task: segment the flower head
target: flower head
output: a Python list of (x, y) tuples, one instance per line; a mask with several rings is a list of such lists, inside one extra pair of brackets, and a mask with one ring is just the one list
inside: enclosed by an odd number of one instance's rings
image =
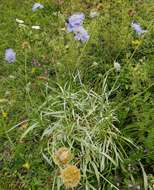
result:
[(75, 39), (82, 42), (86, 42), (89, 38), (89, 35), (87, 31), (81, 26), (79, 27), (77, 27), (74, 32), (75, 34)]
[(99, 13), (96, 11), (91, 11), (90, 13), (90, 17), (93, 18), (99, 16)]
[(6, 112), (2, 112), (2, 114), (3, 118), (7, 118), (8, 117), (8, 113)]
[(65, 147), (62, 147), (58, 149), (55, 153), (53, 157), (55, 164), (60, 165), (64, 165), (68, 164), (68, 162), (72, 160), (73, 157), (69, 149)]
[(68, 32), (73, 32), (77, 26), (78, 27), (81, 26), (83, 23), (83, 19), (84, 21), (85, 15), (82, 13), (75, 13), (77, 14), (73, 14), (73, 15), (69, 17), (67, 25), (67, 28)]
[(143, 34), (143, 33), (147, 32), (147, 30), (143, 30), (139, 24), (135, 22), (132, 22), (131, 27), (132, 25), (132, 27), (138, 34), (139, 35)]
[(73, 188), (77, 186), (79, 184), (81, 176), (80, 173), (80, 171), (76, 166), (72, 165), (68, 165), (65, 169), (61, 170), (61, 177), (64, 184), (66, 188)]
[(16, 53), (12, 50), (14, 49), (8, 48), (10, 49), (6, 49), (5, 54), (5, 60), (9, 62), (7, 63), (11, 63), (15, 62), (16, 58)]
[(40, 26), (32, 26), (32, 29), (39, 30), (40, 28)]
[(24, 22), (24, 21), (16, 18), (16, 22), (20, 24), (23, 24)]
[(30, 46), (29, 42), (25, 41), (21, 44), (22, 49), (29, 49), (30, 47)]
[(20, 29), (21, 27), (25, 28), (27, 26), (24, 24), (19, 24)]
[(31, 169), (30, 168), (30, 166), (29, 162), (27, 162), (25, 163), (21, 166), (27, 170)]
[(39, 3), (35, 3), (32, 8), (32, 11), (35, 12), (36, 10), (44, 8), (44, 6), (43, 5)]
[(121, 68), (121, 65), (117, 62), (115, 60), (114, 65), (114, 67), (117, 72), (120, 72)]
[(138, 40), (132, 40), (132, 45), (135, 46), (139, 46), (142, 42)]

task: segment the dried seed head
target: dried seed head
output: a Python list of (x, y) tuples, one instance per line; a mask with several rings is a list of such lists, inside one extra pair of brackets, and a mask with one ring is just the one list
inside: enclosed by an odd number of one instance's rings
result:
[(99, 3), (97, 6), (97, 10), (103, 10), (104, 7), (102, 3)]
[(73, 188), (77, 186), (79, 184), (81, 176), (80, 173), (80, 171), (76, 166), (72, 165), (68, 165), (65, 169), (61, 170), (61, 177), (64, 184), (66, 188)]
[(131, 17), (133, 17), (136, 13), (136, 11), (131, 9), (128, 11), (128, 15)]
[(29, 49), (30, 47), (30, 46), (29, 42), (25, 41), (24, 41), (21, 46), (23, 50), (24, 49)]
[(72, 160), (73, 157), (69, 149), (65, 147), (62, 147), (58, 149), (55, 153), (53, 157), (55, 164), (60, 165), (64, 165), (68, 164), (68, 162)]

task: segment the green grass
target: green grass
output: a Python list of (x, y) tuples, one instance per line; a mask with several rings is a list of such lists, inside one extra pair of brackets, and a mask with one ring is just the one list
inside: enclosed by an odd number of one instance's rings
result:
[[(130, 189), (137, 190), (138, 185), (143, 190), (147, 190), (147, 181), (150, 190), (153, 188), (153, 179), (154, 131), (153, 127), (154, 103), (154, 44), (154, 36), (153, 15), (154, 5), (152, 1), (133, 1), (123, 0), (103, 1), (77, 0), (71, 1), (41, 0), (45, 8), (34, 13), (31, 10), (34, 1), (28, 0), (2, 0), (0, 7), (0, 85), (0, 190), (14, 190), (18, 189), (25, 190), (61, 190), (65, 189), (59, 175), (60, 170), (55, 164), (52, 158), (58, 147), (67, 146), (75, 156), (71, 163), (80, 168), (81, 176), (80, 183), (76, 189), (91, 190)], [(65, 30), (65, 23), (68, 17), (75, 12), (84, 12), (86, 16), (84, 24), (90, 35), (89, 41), (83, 44), (74, 40), (73, 35)], [(17, 61), (13, 64), (8, 64), (4, 59), (5, 48), (13, 48), (17, 55)], [(140, 37), (132, 30), (131, 23), (134, 19), (149, 31)], [(92, 19), (88, 15), (92, 9), (98, 9), (100, 16)], [(113, 63), (116, 59), (120, 64), (122, 69), (119, 73), (115, 71)], [(20, 28), (16, 22), (16, 18), (24, 20), (27, 28)], [(31, 25), (41, 25), (41, 30), (32, 30)], [(23, 48), (23, 42), (28, 42), (28, 48)], [(133, 44), (137, 41), (138, 45)], [(24, 167), (26, 162), (28, 166)]]

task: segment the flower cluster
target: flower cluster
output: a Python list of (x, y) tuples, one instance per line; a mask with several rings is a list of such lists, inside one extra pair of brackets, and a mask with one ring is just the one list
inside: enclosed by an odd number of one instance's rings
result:
[(16, 54), (13, 49), (9, 48), (10, 49), (6, 49), (5, 54), (5, 59), (8, 63), (12, 63), (15, 62), (16, 58)]
[(75, 39), (82, 42), (86, 42), (89, 38), (88, 32), (81, 26), (79, 27), (77, 27), (74, 31), (75, 35)]
[(45, 7), (43, 5), (39, 3), (35, 3), (32, 8), (33, 13), (34, 12), (39, 9), (43, 9)]
[(53, 160), (55, 163), (55, 164), (59, 166), (60, 170), (60, 176), (65, 187), (68, 188), (73, 188), (77, 186), (79, 184), (81, 176), (80, 174), (80, 170), (74, 165), (71, 165), (69, 164), (70, 162), (73, 158), (73, 156), (71, 152), (68, 148), (64, 147), (62, 147), (57, 150), (57, 152), (56, 150), (53, 156)]
[[(16, 17), (16, 22), (17, 22), (19, 27), (24, 27), (22, 28), (29, 27), (23, 23), (25, 22), (24, 21), (17, 18)], [(35, 25), (31, 27), (32, 29), (39, 30), (40, 28), (40, 26), (36, 25)]]
[(74, 14), (71, 16), (70, 17), (68, 20), (67, 28), (68, 32), (74, 32), (74, 31), (76, 28), (81, 26), (82, 25), (85, 18), (85, 15), (82, 13), (77, 13), (75, 14)]
[(114, 61), (114, 67), (117, 72), (120, 72), (121, 68), (121, 66), (118, 62)]
[(67, 25), (67, 28), (68, 32), (74, 32), (75, 36), (75, 39), (82, 42), (86, 42), (89, 38), (89, 34), (88, 33), (84, 28), (82, 25), (85, 18), (85, 15), (82, 13), (76, 13), (69, 17)]
[(143, 30), (140, 25), (140, 24), (137, 23), (133, 21), (131, 24), (132, 28), (135, 30), (138, 35), (140, 35), (146, 32), (147, 32), (147, 30)]

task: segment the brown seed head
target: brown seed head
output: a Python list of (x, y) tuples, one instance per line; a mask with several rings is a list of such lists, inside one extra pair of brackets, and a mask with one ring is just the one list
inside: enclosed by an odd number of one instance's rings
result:
[(30, 48), (30, 44), (26, 41), (24, 42), (23, 42), (21, 46), (23, 50), (24, 49), (29, 49)]
[(53, 157), (55, 164), (60, 165), (65, 165), (69, 163), (72, 159), (73, 157), (69, 149), (65, 147), (62, 147), (58, 149), (55, 153)]
[(81, 176), (80, 173), (80, 171), (76, 166), (72, 165), (68, 165), (65, 169), (61, 170), (61, 176), (63, 183), (64, 184), (66, 188), (73, 188), (77, 186), (79, 184)]

